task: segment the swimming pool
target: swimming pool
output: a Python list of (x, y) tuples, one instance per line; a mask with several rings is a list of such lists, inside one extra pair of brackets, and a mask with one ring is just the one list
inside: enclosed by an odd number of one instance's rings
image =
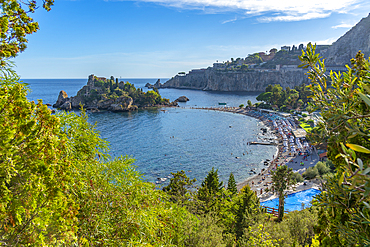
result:
[[(320, 190), (311, 188), (312, 189), (305, 190), (288, 195), (285, 199), (284, 211), (285, 210), (287, 211), (302, 210), (302, 203), (304, 204), (304, 208), (310, 207), (311, 206), (311, 202), (314, 196), (320, 193)], [(279, 200), (280, 199), (277, 198), (263, 202), (259, 203), (263, 206), (265, 206), (278, 209)]]

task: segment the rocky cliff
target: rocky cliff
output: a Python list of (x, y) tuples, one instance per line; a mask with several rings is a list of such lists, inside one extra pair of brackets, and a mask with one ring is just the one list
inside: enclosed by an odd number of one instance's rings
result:
[(211, 68), (209, 68), (201, 73), (191, 73), (184, 76), (180, 76), (178, 75), (166, 82), (161, 88), (175, 88), (194, 89), (210, 91), (264, 91), (269, 84), (281, 84), (283, 88), (288, 87), (292, 88), (303, 83), (308, 83), (308, 79), (303, 70), (299, 71), (284, 71), (256, 72), (222, 72), (216, 71)]
[[(288, 87), (293, 88), (294, 86), (309, 82), (304, 70), (294, 69), (290, 70), (276, 70), (270, 66), (266, 71), (264, 66), (269, 63), (284, 67), (281, 61), (292, 60), (290, 56), (295, 55), (297, 58), (300, 54), (297, 55), (290, 51), (286, 51), (279, 57), (288, 58), (277, 60), (274, 58), (264, 65), (255, 67), (256, 69), (249, 69), (245, 71), (221, 71), (215, 67), (210, 67), (207, 69), (194, 70), (185, 75), (177, 75), (162, 85), (161, 88), (183, 88), (204, 90), (217, 91), (264, 91), (266, 86), (270, 84), (280, 84), (283, 88)], [(364, 53), (367, 59), (370, 55), (370, 13), (368, 17), (364, 18), (355, 26), (330, 46), (325, 46), (325, 49), (317, 48), (321, 55), (326, 59), (325, 63), (329, 70), (345, 70), (344, 64), (350, 64), (350, 59), (355, 57), (356, 53), (360, 50)]]
[(369, 16), (363, 19), (353, 27), (346, 33), (330, 46), (326, 52), (321, 54), (326, 59), (325, 64), (330, 65), (339, 65), (350, 64), (350, 59), (355, 57), (356, 53), (360, 50), (365, 54), (365, 58), (368, 58), (370, 55), (370, 13)]

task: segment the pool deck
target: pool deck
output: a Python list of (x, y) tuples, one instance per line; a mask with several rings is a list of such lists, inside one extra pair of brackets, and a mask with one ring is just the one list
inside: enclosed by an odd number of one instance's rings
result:
[[(299, 183), (298, 183), (291, 189), (286, 191), (287, 193), (287, 195), (298, 192), (306, 190), (311, 189), (311, 188), (320, 190), (321, 188), (321, 181), (318, 179), (312, 179), (314, 180), (306, 181), (306, 185), (305, 186), (303, 182)], [(274, 199), (278, 197), (277, 194), (276, 194), (272, 192), (264, 192), (263, 194), (258, 196), (260, 200), (260, 202), (262, 202)]]

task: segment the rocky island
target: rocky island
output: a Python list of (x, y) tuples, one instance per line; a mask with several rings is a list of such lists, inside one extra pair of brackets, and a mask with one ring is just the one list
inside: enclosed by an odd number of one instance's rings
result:
[(97, 77), (93, 75), (89, 75), (87, 84), (83, 88), (79, 90), (76, 96), (68, 97), (67, 93), (62, 90), (59, 94), (57, 101), (52, 107), (64, 110), (79, 109), (82, 104), (85, 109), (94, 111), (105, 110), (115, 112), (121, 112), (137, 110), (137, 109), (149, 107), (173, 106), (177, 106), (177, 102), (170, 102), (169, 99), (162, 98), (156, 88), (144, 93), (142, 89), (136, 89), (134, 85), (128, 82), (118, 81), (118, 77), (116, 80), (113, 76), (109, 79), (102, 77)]

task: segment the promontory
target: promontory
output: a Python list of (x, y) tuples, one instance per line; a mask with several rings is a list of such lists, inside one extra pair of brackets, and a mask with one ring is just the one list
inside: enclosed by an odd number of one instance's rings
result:
[[(157, 83), (156, 88), (166, 88), (193, 89), (209, 91), (264, 91), (269, 84), (279, 84), (284, 88), (288, 87), (293, 88), (303, 83), (308, 84), (307, 70), (299, 67), (301, 63), (299, 57), (306, 48), (303, 44), (288, 46), (282, 46), (280, 50), (273, 48), (265, 52), (263, 51), (251, 54), (244, 58), (233, 58), (229, 61), (217, 62), (210, 67), (201, 69), (192, 69), (189, 73), (181, 72), (163, 84)], [(363, 19), (335, 42), (330, 45), (317, 45), (316, 50), (325, 60), (327, 74), (331, 71), (338, 72), (347, 70), (345, 66), (347, 65), (351, 66), (351, 60), (360, 49), (367, 59), (370, 55), (370, 15)]]

